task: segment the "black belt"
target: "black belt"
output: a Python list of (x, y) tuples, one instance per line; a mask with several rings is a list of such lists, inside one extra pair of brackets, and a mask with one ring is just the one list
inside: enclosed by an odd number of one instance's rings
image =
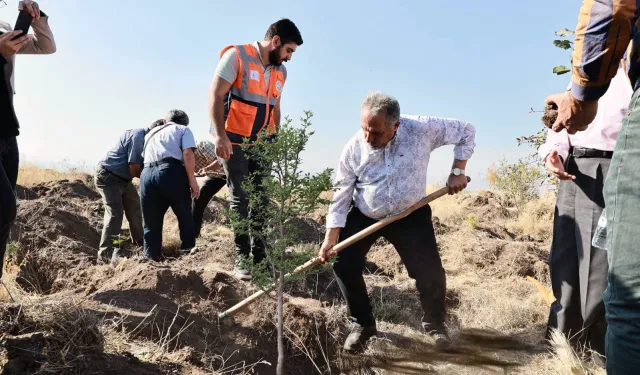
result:
[(144, 164), (144, 167), (147, 168), (155, 167), (167, 164), (178, 164), (182, 165), (181, 161), (174, 158), (166, 158), (158, 161), (153, 162)]
[(602, 158), (611, 159), (613, 155), (613, 151), (607, 151), (588, 148), (574, 147), (572, 150), (572, 156), (576, 158)]
[(126, 182), (128, 183), (132, 181), (131, 179), (126, 179), (114, 173), (105, 167), (101, 164), (100, 167), (102, 171), (112, 176), (118, 180), (119, 180), (122, 182)]

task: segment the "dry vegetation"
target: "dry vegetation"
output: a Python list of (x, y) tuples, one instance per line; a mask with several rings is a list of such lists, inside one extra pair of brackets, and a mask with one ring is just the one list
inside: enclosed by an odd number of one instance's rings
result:
[[(128, 246), (134, 257), (114, 265), (97, 266), (94, 259), (101, 226), (100, 198), (87, 186), (91, 179), (83, 174), (60, 174), (27, 166), (21, 180), (28, 187), (21, 189), (20, 217), (12, 233), (8, 271), (3, 280), (8, 289), (0, 288), (0, 343), (0, 364), (6, 374), (49, 373), (126, 374), (272, 374), (275, 364), (274, 302), (266, 297), (227, 321), (217, 321), (217, 314), (256, 290), (250, 285), (235, 280), (230, 274), (233, 264), (232, 232), (224, 226), (223, 199), (213, 200), (205, 215), (205, 223), (196, 253), (153, 265), (135, 258), (142, 249)], [(287, 374), (405, 374), (605, 374), (588, 363), (582, 363), (560, 335), (547, 347), (543, 334), (549, 304), (530, 279), (539, 280), (546, 289), (549, 283), (546, 260), (550, 239), (554, 197), (551, 193), (528, 203), (520, 216), (498, 193), (485, 191), (444, 197), (432, 203), (441, 255), (447, 274), (448, 323), (457, 348), (449, 353), (438, 353), (420, 330), (421, 307), (413, 284), (392, 247), (381, 239), (369, 253), (365, 277), (381, 332), (363, 355), (353, 356), (339, 351), (348, 330), (346, 310), (332, 273), (324, 271), (287, 286), (286, 319), (288, 350)], [(320, 237), (326, 208), (312, 214), (309, 220), (301, 223), (307, 243)], [(164, 239), (167, 254), (175, 254), (179, 241), (177, 224), (172, 213), (167, 214)]]

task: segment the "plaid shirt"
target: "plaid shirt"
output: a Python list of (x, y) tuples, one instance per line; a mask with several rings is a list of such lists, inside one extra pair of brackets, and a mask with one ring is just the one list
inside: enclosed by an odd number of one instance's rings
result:
[[(217, 160), (215, 145), (211, 142), (207, 140), (203, 140), (198, 142), (194, 153), (195, 155), (195, 169), (196, 173), (208, 166)], [(221, 166), (219, 166), (217, 170), (213, 173), (208, 173), (207, 176), (212, 177), (219, 177), (220, 173), (224, 174)]]
[[(640, 72), (640, 57), (637, 49), (640, 37), (636, 24), (639, 16), (640, 0), (597, 0), (595, 1), (584, 1), (581, 8), (575, 33), (575, 42), (573, 56), (573, 79), (571, 91), (574, 97), (580, 100), (596, 100), (603, 96), (607, 90), (612, 79), (616, 74), (620, 61), (628, 50), (630, 54), (628, 71), (633, 86)], [(629, 45), (632, 39), (634, 44)]]

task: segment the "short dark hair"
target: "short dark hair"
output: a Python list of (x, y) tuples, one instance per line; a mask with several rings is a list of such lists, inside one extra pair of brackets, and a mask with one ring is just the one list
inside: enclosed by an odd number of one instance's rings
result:
[(147, 126), (147, 131), (149, 131), (153, 129), (158, 126), (163, 125), (165, 121), (164, 119), (160, 119), (155, 121), (148, 127)]
[(172, 122), (181, 125), (187, 126), (189, 123), (189, 118), (187, 114), (183, 111), (178, 109), (174, 109), (170, 111), (169, 111), (165, 118), (166, 122)]
[(282, 44), (286, 44), (292, 42), (299, 46), (303, 44), (303, 40), (301, 34), (299, 30), (293, 22), (288, 19), (284, 18), (270, 25), (265, 35), (265, 40), (271, 40), (275, 36), (279, 36)]

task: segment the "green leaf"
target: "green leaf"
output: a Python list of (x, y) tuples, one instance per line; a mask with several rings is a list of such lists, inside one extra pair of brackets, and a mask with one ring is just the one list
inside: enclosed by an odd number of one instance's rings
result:
[(560, 65), (553, 68), (553, 73), (560, 75), (565, 74), (571, 71), (569, 68), (563, 65)]
[(572, 48), (571, 46), (571, 42), (567, 40), (554, 40), (553, 43), (556, 47), (567, 50)]
[(568, 37), (574, 35), (574, 31), (564, 28), (565, 29), (561, 29), (555, 32), (555, 35), (561, 37)]

